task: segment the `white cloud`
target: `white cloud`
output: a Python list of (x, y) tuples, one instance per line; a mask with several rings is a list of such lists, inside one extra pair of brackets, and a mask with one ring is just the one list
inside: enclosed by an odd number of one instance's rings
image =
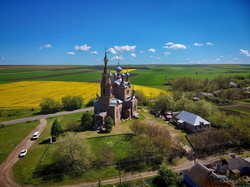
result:
[(222, 60), (219, 58), (214, 59), (217, 61), (218, 61)]
[(197, 46), (203, 46), (205, 44), (199, 43), (195, 43), (192, 45)]
[(192, 59), (190, 58), (185, 59), (189, 61)]
[(98, 54), (98, 52), (96, 51), (92, 51), (91, 54)]
[(142, 50), (140, 51), (139, 52), (139, 53), (143, 53), (143, 50)]
[(149, 52), (156, 52), (156, 50), (152, 48), (148, 49)]
[(123, 52), (124, 51), (134, 51), (136, 47), (137, 46), (132, 46), (127, 45), (123, 46), (114, 46), (114, 49), (117, 51)]
[(68, 55), (75, 55), (75, 52), (67, 52)]
[(46, 44), (44, 45), (39, 47), (38, 49), (40, 49), (40, 50), (44, 48), (52, 48), (52, 45), (50, 44)]
[(241, 52), (238, 54), (243, 54), (247, 56), (248, 57), (250, 57), (250, 54), (248, 50), (240, 49), (239, 51)]
[(171, 42), (167, 42), (169, 43), (166, 43), (166, 45), (173, 45), (175, 43)]
[(113, 54), (117, 54), (117, 52), (112, 48), (111, 48), (107, 50), (107, 52)]
[(239, 58), (233, 58), (234, 62), (235, 61), (239, 60)]
[(74, 50), (83, 51), (88, 51), (91, 47), (86, 44), (85, 44), (81, 46), (77, 46), (73, 47), (76, 49)]
[(2, 57), (0, 58), (3, 62), (5, 59), (5, 57)]
[(156, 58), (159, 60), (162, 58), (158, 57)]
[(135, 58), (136, 56), (136, 54), (135, 53), (131, 53), (130, 55)]
[(172, 53), (168, 52), (164, 52), (165, 57), (166, 56)]
[(213, 46), (214, 44), (210, 42), (206, 42), (206, 45)]
[(173, 49), (187, 49), (187, 47), (185, 45), (181, 44), (174, 44), (173, 42), (169, 42), (165, 44), (167, 45), (162, 47), (164, 48)]
[(112, 60), (124, 60), (123, 56), (116, 56), (112, 58), (110, 59)]
[(153, 58), (152, 54), (151, 56), (148, 57)]

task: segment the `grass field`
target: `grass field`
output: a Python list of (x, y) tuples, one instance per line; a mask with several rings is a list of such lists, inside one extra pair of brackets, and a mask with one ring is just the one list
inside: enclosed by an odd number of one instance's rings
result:
[(6, 159), (9, 154), (18, 144), (18, 143), (26, 137), (39, 123), (39, 121), (34, 121), (30, 122), (17, 124), (7, 125), (1, 128), (0, 129), (0, 145), (1, 149), (0, 150), (0, 163), (1, 163)]

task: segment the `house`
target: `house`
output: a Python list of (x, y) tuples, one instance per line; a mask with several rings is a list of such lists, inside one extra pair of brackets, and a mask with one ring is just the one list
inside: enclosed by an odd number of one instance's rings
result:
[(250, 162), (240, 157), (234, 157), (236, 158), (224, 159), (220, 161), (216, 162), (216, 173), (221, 174), (231, 174), (242, 175), (246, 175), (250, 173)]
[(94, 127), (98, 128), (103, 125), (105, 118), (109, 116), (114, 120), (114, 124), (118, 124), (121, 119), (129, 119), (133, 117), (138, 117), (137, 110), (137, 99), (135, 96), (135, 90), (131, 88), (133, 87), (129, 81), (129, 72), (124, 73), (118, 62), (118, 66), (116, 67), (116, 71), (113, 76), (109, 71), (107, 63), (108, 63), (107, 53), (105, 53), (104, 62), (104, 70), (103, 70), (101, 83), (100, 85), (101, 95), (97, 94), (97, 98), (94, 102)]
[(193, 133), (201, 131), (211, 126), (211, 123), (209, 122), (197, 115), (186, 111), (181, 111), (175, 118), (177, 121), (177, 127), (178, 127), (188, 132), (189, 133)]
[(232, 88), (237, 88), (237, 84), (231, 81), (229, 83), (229, 87)]
[(199, 98), (210, 97), (215, 97), (213, 93), (200, 93), (195, 96)]
[(225, 182), (220, 180), (220, 177), (211, 170), (199, 163), (196, 163), (194, 166), (188, 169), (183, 171), (183, 181), (190, 187), (203, 187), (220, 186), (230, 186)]

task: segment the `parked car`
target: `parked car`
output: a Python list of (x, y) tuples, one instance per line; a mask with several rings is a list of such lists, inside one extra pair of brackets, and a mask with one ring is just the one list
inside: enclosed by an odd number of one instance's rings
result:
[(19, 157), (24, 157), (27, 153), (27, 149), (25, 149), (21, 151), (19, 155)]
[(37, 138), (41, 135), (40, 134), (39, 132), (35, 132), (32, 137), (31, 139), (34, 140), (39, 139)]

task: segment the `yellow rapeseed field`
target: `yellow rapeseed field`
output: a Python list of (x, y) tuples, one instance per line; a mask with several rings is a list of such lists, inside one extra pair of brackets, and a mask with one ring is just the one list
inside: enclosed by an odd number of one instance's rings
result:
[[(79, 95), (84, 98), (84, 102), (87, 103), (91, 98), (95, 98), (97, 91), (99, 94), (100, 87), (100, 83), (78, 82), (73, 82), (51, 81), (24, 81), (20, 82), (4, 84), (0, 84), (0, 108), (10, 109), (27, 108), (38, 108), (40, 103), (43, 98), (49, 97), (53, 98), (58, 101), (63, 97), (67, 95)], [(135, 89), (143, 91), (147, 97), (152, 97), (150, 98), (157, 97), (161, 93), (166, 94), (167, 92), (163, 90), (139, 85), (134, 85)]]

